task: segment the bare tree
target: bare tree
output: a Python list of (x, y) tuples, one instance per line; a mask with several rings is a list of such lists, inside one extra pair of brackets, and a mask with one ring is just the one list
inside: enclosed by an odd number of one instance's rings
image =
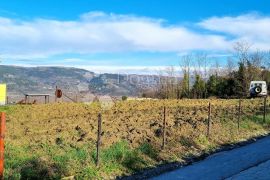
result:
[(266, 68), (270, 70), (270, 50), (268, 51), (267, 51), (264, 59), (263, 64), (265, 67)]
[[(255, 52), (255, 53), (251, 51), (251, 44), (247, 42), (241, 41), (243, 42), (237, 42), (234, 47), (235, 52), (236, 56), (237, 57), (239, 62), (238, 79), (239, 85), (239, 89), (244, 96), (248, 95), (248, 90), (249, 82), (252, 80), (258, 80), (258, 75), (260, 75), (261, 74), (259, 66), (261, 65), (261, 56), (259, 51)], [(256, 65), (256, 66), (253, 65), (257, 64)]]
[(209, 77), (209, 64), (208, 66), (209, 62), (209, 59), (207, 55), (208, 54), (204, 54), (204, 57), (202, 59), (203, 64), (204, 68), (203, 66), (204, 70), (203, 68), (204, 72), (204, 78), (207, 79), (205, 78)]
[(252, 53), (251, 52), (250, 58), (249, 62), (250, 60), (250, 62), (254, 67), (261, 68), (263, 64), (263, 62), (265, 58), (265, 53), (259, 50), (256, 51)]
[(173, 66), (171, 66), (167, 68), (166, 73), (167, 73), (166, 80), (167, 94), (167, 98), (177, 98), (175, 97), (176, 93), (176, 86), (177, 82), (175, 82), (175, 76), (176, 78), (175, 71), (175, 70)]
[(206, 60), (208, 60), (207, 55), (206, 53), (199, 53), (195, 55), (195, 65), (194, 67), (195, 71), (194, 69), (195, 74), (197, 74), (204, 78), (207, 78), (207, 65), (208, 61)]
[(227, 74), (230, 78), (232, 75), (232, 74), (236, 67), (234, 60), (230, 57), (227, 58), (226, 75)]
[(156, 95), (158, 98), (162, 98), (163, 99), (167, 98), (167, 91), (165, 81), (165, 77), (164, 79), (165, 75), (163, 74), (163, 70), (160, 70), (159, 73), (159, 77), (156, 90)]
[(234, 49), (237, 57), (240, 63), (244, 63), (242, 64), (246, 65), (249, 59), (249, 51), (252, 45), (249, 43), (245, 41), (240, 41), (242, 42), (236, 42), (234, 46)]
[(177, 89), (179, 84), (177, 81), (175, 70), (176, 69), (172, 66), (165, 69), (166, 70), (161, 70), (159, 73), (159, 80), (156, 92), (158, 98), (168, 99), (171, 98), (177, 98)]
[[(207, 54), (205, 53), (198, 53), (200, 54), (196, 54), (196, 59), (195, 57), (196, 61), (195, 72), (195, 78), (198, 74), (202, 80), (203, 81), (205, 81), (207, 79), (209, 72), (207, 70), (207, 64), (209, 63), (208, 61)], [(203, 88), (203, 91), (201, 97), (207, 97), (207, 89), (205, 88)]]
[[(193, 58), (191, 54), (183, 56), (182, 57), (180, 61), (180, 66), (182, 69), (183, 78), (182, 85), (182, 93), (186, 94), (187, 97), (190, 97), (190, 80), (191, 70), (192, 58)], [(183, 82), (183, 81), (187, 81), (188, 82)]]
[(218, 59), (216, 57), (215, 60), (214, 65), (215, 73), (216, 77), (218, 77), (220, 72), (220, 64)]

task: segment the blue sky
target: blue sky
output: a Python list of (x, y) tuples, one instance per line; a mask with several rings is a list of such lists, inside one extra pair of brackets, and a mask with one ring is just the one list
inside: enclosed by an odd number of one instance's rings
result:
[(209, 66), (217, 60), (223, 65), (227, 58), (233, 55), (233, 44), (238, 41), (245, 41), (262, 50), (270, 50), (270, 1), (262, 0), (258, 1), (250, 0), (226, 0), (222, 1), (214, 0), (181, 1), (177, 0), (90, 0), (45, 0), (41, 1), (31, 0), (2, 0), (0, 4), (0, 57), (3, 64), (8, 64), (29, 66), (48, 65), (71, 66), (78, 67), (100, 72), (114, 72), (121, 71), (150, 73), (150, 70), (173, 65), (178, 66), (182, 56), (191, 53), (203, 52), (208, 54)]

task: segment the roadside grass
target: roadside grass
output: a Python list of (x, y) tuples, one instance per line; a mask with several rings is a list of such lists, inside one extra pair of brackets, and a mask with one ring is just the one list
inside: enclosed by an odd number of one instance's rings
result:
[(158, 150), (152, 145), (148, 143), (143, 143), (138, 149), (145, 155), (152, 159), (157, 160), (159, 159)]
[(149, 165), (146, 161), (145, 155), (153, 157), (156, 152), (150, 145), (143, 145), (137, 149), (131, 149), (126, 141), (121, 141), (101, 151), (100, 167), (95, 165), (96, 159), (96, 153), (92, 145), (77, 147), (71, 147), (67, 145), (60, 147), (56, 145), (55, 146), (43, 145), (39, 147), (26, 147), (28, 146), (20, 147), (9, 144), (6, 144), (5, 165), (5, 179), (58, 179), (73, 176), (77, 179), (103, 179), (104, 177), (109, 178), (108, 175), (112, 176), (111, 178), (124, 172), (129, 173), (133, 173), (146, 167)]
[(249, 118), (256, 123), (258, 123), (264, 125), (270, 125), (270, 113), (267, 113), (266, 116), (265, 121), (264, 123), (264, 119), (263, 115), (259, 114), (261, 115), (254, 115)]
[(240, 127), (244, 129), (256, 130), (257, 129), (269, 128), (270, 126), (270, 113), (269, 113), (267, 114), (266, 115), (265, 121), (264, 123), (264, 118), (262, 114), (257, 114), (256, 116), (256, 114), (254, 115), (244, 116), (240, 123)]
[[(57, 145), (47, 145), (45, 144), (37, 146), (21, 146), (6, 144), (5, 165), (5, 179), (60, 179), (66, 177), (73, 177), (76, 179), (112, 179), (120, 175), (128, 175), (148, 167), (153, 167), (153, 165), (158, 164), (159, 149), (148, 143), (144, 143), (135, 149), (130, 148), (126, 141), (122, 141), (117, 143), (116, 143), (109, 147), (101, 150), (100, 161), (100, 166), (95, 166), (96, 158), (96, 152), (93, 144), (86, 145), (79, 147), (71, 147), (67, 144)], [(197, 137), (194, 141), (197, 145), (203, 147), (205, 152), (210, 152), (219, 147), (204, 135)], [(249, 120), (242, 124), (241, 128), (253, 128), (252, 125), (253, 121)], [(179, 157), (183, 159), (187, 157), (194, 156), (194, 152), (189, 151)], [(180, 156), (175, 153), (176, 159)], [(189, 146), (189, 142), (183, 142)]]

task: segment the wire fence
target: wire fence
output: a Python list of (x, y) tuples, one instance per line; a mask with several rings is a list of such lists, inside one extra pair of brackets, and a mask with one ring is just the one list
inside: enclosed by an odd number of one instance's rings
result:
[[(259, 123), (267, 126), (270, 120), (268, 117), (270, 112), (269, 103), (266, 98), (253, 100), (251, 99), (243, 99), (235, 100), (229, 103), (225, 100), (218, 103), (214, 100), (203, 101), (203, 103), (193, 104), (188, 104), (189, 101), (178, 101), (174, 103), (165, 100), (163, 104), (159, 103), (140, 105), (145, 102), (130, 103), (128, 107), (123, 103), (102, 111), (100, 107), (96, 108), (84, 106), (83, 108), (76, 105), (65, 106), (60, 104), (53, 105), (48, 113), (41, 110), (51, 105), (45, 105), (41, 108), (38, 107), (33, 111), (30, 106), (22, 106), (27, 113), (18, 114), (17, 116), (9, 115), (7, 121), (11, 140), (22, 134), (29, 137), (28, 143), (39, 143), (46, 139), (50, 141), (59, 142), (59, 138), (63, 138), (70, 139), (73, 143), (88, 142), (96, 143), (96, 164), (100, 165), (100, 153), (101, 149), (121, 140), (127, 141), (131, 146), (135, 147), (143, 143), (151, 143), (163, 150), (167, 150), (175, 147), (179, 143), (188, 143), (185, 139), (195, 139), (199, 137), (205, 137), (210, 140), (222, 143), (227, 141), (229, 136), (234, 137), (242, 133), (246, 134), (248, 124), (245, 123), (250, 120), (255, 123)], [(50, 140), (50, 136), (56, 139)]]

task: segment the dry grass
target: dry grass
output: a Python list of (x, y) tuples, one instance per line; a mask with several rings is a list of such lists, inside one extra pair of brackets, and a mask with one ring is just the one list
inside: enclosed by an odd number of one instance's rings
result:
[[(224, 144), (237, 142), (269, 131), (269, 125), (261, 123), (260, 118), (254, 121), (256, 113), (261, 112), (262, 99), (243, 100), (243, 112), (240, 132), (237, 131), (237, 100), (211, 100), (212, 106), (212, 121), (210, 138), (206, 138), (208, 107), (209, 100), (153, 100), (131, 101), (119, 102), (109, 109), (104, 110), (99, 104), (56, 104), (25, 106), (16, 106), (11, 108), (8, 113), (7, 120), (7, 128), (6, 141), (9, 147), (12, 147), (15, 152), (18, 147), (22, 147), (29, 148), (32, 153), (27, 156), (31, 159), (34, 155), (39, 158), (35, 163), (45, 161), (48, 167), (55, 167), (55, 171), (50, 169), (47, 173), (56, 174), (49, 177), (60, 177), (73, 175), (84, 178), (87, 174), (91, 177), (112, 177), (123, 174), (128, 174), (142, 168), (169, 161), (181, 161), (182, 158), (191, 154), (199, 154), (213, 149)], [(113, 156), (99, 168), (94, 167), (94, 151), (97, 129), (97, 116), (98, 112), (102, 112), (102, 149), (109, 154), (110, 151), (114, 152), (118, 149), (122, 154), (122, 158), (118, 159)], [(167, 142), (165, 150), (160, 151), (162, 140), (163, 106), (167, 106)], [(8, 173), (9, 173), (16, 171), (19, 175), (22, 171), (13, 167), (9, 167)], [(66, 157), (69, 151), (74, 153), (70, 155), (74, 160)], [(125, 159), (127, 154), (135, 159)], [(143, 159), (143, 162), (137, 162), (136, 158)], [(121, 146), (125, 149), (130, 149), (130, 151), (121, 150)], [(8, 162), (12, 161), (14, 157), (9, 157)], [(108, 159), (109, 155), (104, 155), (104, 159)], [(66, 168), (60, 167), (63, 162)], [(79, 156), (76, 163), (73, 161)], [(11, 177), (11, 175), (7, 173), (7, 177)], [(86, 164), (82, 159), (87, 160)], [(40, 160), (40, 156), (45, 157)], [(82, 148), (82, 152), (78, 153)], [(132, 167), (128, 166), (132, 163)], [(116, 143), (118, 146), (114, 147)]]

